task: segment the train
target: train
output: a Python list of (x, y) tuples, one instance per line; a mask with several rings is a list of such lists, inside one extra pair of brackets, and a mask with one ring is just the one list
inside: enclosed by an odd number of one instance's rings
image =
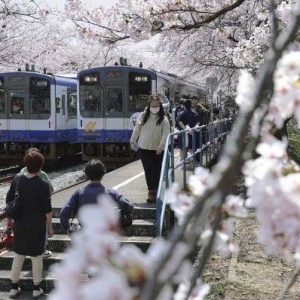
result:
[(34, 67), (21, 71), (0, 73), (0, 162), (20, 162), (26, 150), (31, 147), (39, 148), (45, 157), (47, 163), (55, 162), (59, 157), (71, 157), (77, 153), (81, 154), (82, 161), (87, 161), (93, 158), (98, 158), (111, 168), (119, 167), (137, 158), (136, 153), (131, 150), (129, 144), (130, 137), (136, 121), (140, 113), (144, 110), (149, 94), (160, 94), (165, 110), (170, 112), (175, 101), (183, 95), (205, 95), (205, 89), (200, 86), (184, 81), (175, 75), (155, 70), (121, 64), (122, 65), (106, 66), (87, 69), (71, 75), (58, 75), (35, 72)]
[(81, 145), (82, 155), (82, 160), (87, 161), (93, 158), (99, 158), (106, 164), (118, 166), (122, 165), (136, 158), (135, 153), (131, 151), (129, 144), (130, 137), (136, 121), (140, 113), (144, 110), (148, 98), (150, 94), (160, 94), (165, 110), (171, 110), (175, 98), (179, 97), (183, 94), (198, 95), (205, 93), (205, 90), (197, 85), (183, 81), (174, 75), (140, 67), (136, 67), (124, 65), (116, 65), (114, 66), (105, 66), (84, 70), (78, 73), (78, 141)]
[(47, 162), (53, 162), (60, 157), (73, 154), (77, 151), (81, 151), (77, 141), (77, 74), (71, 75), (67, 77), (59, 76), (47, 73), (37, 73), (33, 65), (29, 71), (28, 67), (25, 71), (6, 72), (0, 73), (0, 160), (2, 166), (8, 164), (21, 162), (26, 150), (31, 147), (35, 147), (41, 150)]

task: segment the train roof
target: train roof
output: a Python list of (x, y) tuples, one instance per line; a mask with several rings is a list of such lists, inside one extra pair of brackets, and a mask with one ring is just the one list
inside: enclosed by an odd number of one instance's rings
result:
[(87, 69), (81, 71), (76, 75), (78, 79), (81, 75), (99, 71), (102, 70), (112, 71), (125, 70), (131, 71), (142, 72), (150, 75), (152, 79), (156, 79), (158, 77), (162, 78), (168, 81), (173, 82), (175, 81), (177, 84), (182, 85), (193, 87), (193, 88), (198, 89), (204, 90), (206, 88), (202, 85), (200, 85), (193, 83), (192, 83), (181, 78), (181, 77), (174, 74), (162, 71), (157, 71), (153, 69), (148, 69), (135, 66), (113, 65), (115, 66), (104, 66)]
[(0, 77), (8, 77), (13, 76), (18, 77), (16, 76), (25, 77), (29, 77), (33, 76), (39, 78), (45, 78), (49, 79), (52, 84), (56, 83), (61, 84), (70, 84), (68, 85), (76, 84), (76, 80), (77, 74), (59, 74), (43, 73), (27, 71), (14, 71), (10, 72), (0, 72)]
[(56, 77), (60, 77), (65, 78), (76, 79), (77, 77), (77, 73), (69, 73), (63, 74), (64, 73), (60, 74), (52, 74)]

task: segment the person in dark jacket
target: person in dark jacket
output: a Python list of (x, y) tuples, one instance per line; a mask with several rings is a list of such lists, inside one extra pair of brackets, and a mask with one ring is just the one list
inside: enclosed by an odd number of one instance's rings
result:
[(101, 161), (97, 159), (93, 159), (87, 163), (84, 169), (85, 174), (90, 181), (88, 185), (83, 188), (76, 190), (72, 196), (68, 200), (62, 209), (60, 213), (60, 219), (61, 225), (65, 230), (69, 230), (69, 221), (72, 216), (75, 216), (82, 206), (89, 204), (97, 204), (98, 197), (102, 195), (109, 195), (113, 199), (120, 210), (126, 214), (131, 214), (133, 210), (133, 204), (129, 202), (126, 198), (117, 191), (111, 188), (108, 188), (101, 184), (101, 181), (106, 172), (106, 169), (104, 165)]
[[(210, 117), (210, 113), (209, 109), (202, 104), (201, 105), (201, 101), (200, 97), (196, 97), (195, 95), (192, 100), (192, 108), (197, 112), (199, 116), (200, 126), (209, 124)], [(207, 134), (208, 136), (208, 129), (209, 128), (206, 127), (202, 128), (202, 144), (206, 144), (206, 143), (208, 139)]]
[(14, 220), (13, 230), (14, 232), (14, 249), (15, 255), (12, 266), (11, 273), (12, 286), (10, 292), (10, 298), (16, 298), (21, 291), (18, 285), (24, 261), (26, 256), (30, 256), (32, 262), (33, 284), (34, 282), (33, 298), (37, 298), (44, 293), (40, 286), (42, 280), (43, 260), (42, 255), (44, 251), (46, 227), (47, 224), (48, 237), (53, 237), (52, 220), (51, 196), (48, 182), (41, 179), (39, 175), (44, 163), (44, 158), (42, 154), (36, 151), (32, 151), (25, 154), (24, 159), (24, 164), (27, 168), (27, 172), (14, 178), (6, 197), (6, 203), (12, 202), (15, 196), (15, 191), (17, 184), (17, 180), (19, 180), (19, 194), (21, 205), (21, 213), (18, 219)]
[(182, 129), (179, 125), (179, 117), (181, 113), (185, 110), (184, 101), (185, 100), (180, 100), (178, 105), (176, 107), (174, 112), (175, 126), (177, 129), (182, 130)]
[[(181, 130), (185, 130), (187, 125), (191, 128), (196, 127), (194, 126), (199, 125), (200, 121), (199, 115), (193, 109), (192, 111), (192, 106), (190, 98), (184, 101), (185, 110), (180, 114), (178, 122)], [(192, 151), (192, 135), (188, 133), (188, 140), (187, 151), (193, 152)], [(187, 145), (183, 145), (183, 140), (181, 135), (180, 144), (180, 152), (181, 160), (183, 160), (184, 159), (183, 154), (183, 148)], [(198, 144), (196, 144), (196, 149), (198, 146)], [(197, 138), (196, 141), (197, 143)]]
[[(52, 193), (54, 192), (54, 188), (48, 176), (45, 172), (41, 170), (39, 173), (39, 175), (44, 181), (48, 182), (51, 194)], [(48, 245), (47, 229), (46, 231), (45, 248), (43, 254), (43, 258), (47, 258), (51, 256), (52, 256), (52, 251), (46, 249), (46, 248)], [(24, 153), (26, 154), (33, 151), (33, 152), (35, 151), (41, 153), (41, 151), (37, 148), (30, 148)], [(27, 167), (25, 167), (20, 170), (19, 174), (23, 174), (27, 173)]]

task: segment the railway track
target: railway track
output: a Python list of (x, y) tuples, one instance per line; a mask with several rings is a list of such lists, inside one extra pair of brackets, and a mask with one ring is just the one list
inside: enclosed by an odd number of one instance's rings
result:
[(7, 183), (11, 181), (14, 177), (15, 176), (10, 175), (12, 176), (7, 176), (0, 178), (0, 183)]

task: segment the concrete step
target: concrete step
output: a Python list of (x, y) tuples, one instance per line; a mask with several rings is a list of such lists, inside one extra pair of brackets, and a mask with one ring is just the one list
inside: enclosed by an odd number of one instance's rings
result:
[[(50, 292), (54, 287), (55, 279), (56, 281), (54, 274), (49, 271), (43, 271), (42, 281), (41, 284), (41, 288), (46, 292)], [(23, 271), (21, 272), (20, 285), (21, 289), (25, 291), (32, 291), (33, 287), (33, 281), (32, 272), (30, 271)], [(2, 292), (5, 291), (9, 291), (10, 289), (11, 284), (10, 275), (11, 271), (9, 270), (1, 270), (0, 273), (0, 289)], [(88, 276), (85, 274), (81, 274), (80, 280), (84, 281), (88, 280)]]
[[(32, 300), (32, 291), (22, 291), (21, 295), (20, 293), (17, 299), (20, 300)], [(7, 292), (0, 292), (0, 299), (3, 300), (12, 300), (9, 297), (9, 290), (5, 291)], [(45, 294), (38, 299), (40, 300), (48, 300), (49, 298), (49, 294), (47, 293)]]
[[(48, 249), (54, 252), (62, 252), (71, 244), (71, 240), (69, 236), (65, 235), (63, 235), (55, 234), (53, 237), (48, 240), (49, 244)], [(148, 248), (150, 244), (155, 238), (147, 236), (141, 236), (135, 237), (137, 236), (128, 237), (124, 236), (120, 238), (120, 243), (123, 244), (128, 244), (126, 243), (134, 244), (138, 247), (144, 251), (146, 251)], [(1, 268), (1, 263), (0, 265), (0, 270)]]
[[(134, 208), (133, 215), (133, 219), (155, 219), (156, 217), (156, 209), (155, 207), (151, 207), (135, 206)], [(58, 218), (61, 210), (61, 207), (57, 207), (53, 206), (52, 209), (52, 211), (53, 217)]]
[[(50, 257), (43, 260), (44, 268), (43, 274), (43, 278), (41, 286), (44, 290), (48, 292), (52, 290), (54, 286), (55, 278), (54, 274), (51, 271), (51, 266), (56, 263), (60, 263), (66, 256), (66, 254), (61, 252), (54, 252), (53, 250), (53, 255)], [(11, 282), (10, 277), (10, 273), (12, 262), (14, 255), (13, 251), (9, 251), (0, 257), (0, 292), (9, 291)], [(20, 287), (21, 285), (22, 290), (32, 291), (32, 274), (31, 269), (32, 269), (30, 257), (26, 257), (21, 274)], [(155, 242), (156, 238), (146, 237), (121, 237), (119, 242), (123, 245), (130, 244), (135, 244), (144, 251), (146, 251), (150, 245), (150, 244)], [(67, 247), (71, 241), (69, 237), (62, 235), (58, 235), (48, 240), (54, 239), (59, 240), (62, 245), (59, 247)], [(87, 275), (82, 274), (82, 280), (86, 280), (88, 279)], [(26, 293), (31, 297), (31, 294)], [(1, 300), (6, 298), (0, 298)], [(51, 246), (48, 248), (52, 249)]]
[[(142, 219), (134, 219), (133, 222), (132, 226), (127, 227), (123, 229), (123, 235), (128, 236), (156, 236), (156, 228), (154, 222), (156, 221), (149, 219), (144, 220), (146, 219), (140, 220)], [(60, 220), (58, 218), (54, 218), (52, 219), (53, 229), (55, 234), (65, 234), (66, 232), (62, 228), (60, 224)]]
[[(21, 295), (20, 293), (17, 299), (20, 300), (32, 300), (32, 291), (22, 291)], [(4, 292), (0, 292), (0, 299), (3, 300), (10, 300), (9, 295), (9, 288), (8, 290)], [(39, 297), (39, 300), (48, 300), (49, 298), (49, 294), (47, 293)]]
[[(142, 251), (146, 252), (148, 248), (155, 240), (155, 238), (147, 237), (148, 236), (140, 237), (121, 237), (119, 242), (123, 245), (130, 244), (134, 244), (139, 247)], [(52, 247), (51, 243), (47, 249), (51, 249), (53, 256), (43, 259), (44, 270), (49, 270), (50, 266), (54, 264), (62, 261), (66, 256), (65, 252), (58, 251)], [(10, 270), (12, 265), (12, 261), (14, 256), (14, 251), (9, 251), (5, 253), (0, 257), (0, 270)], [(71, 239), (63, 238), (62, 234), (58, 243), (59, 244), (59, 248), (63, 247), (67, 248), (71, 243)], [(26, 257), (23, 267), (23, 270), (30, 271), (32, 267), (30, 258)]]
[[(48, 271), (53, 264), (61, 262), (66, 256), (66, 254), (65, 253), (57, 252), (53, 252), (51, 257), (50, 257), (43, 259), (43, 269)], [(13, 257), (14, 259), (14, 253), (13, 251), (9, 251), (0, 257), (0, 265), (2, 270), (10, 270), (12, 265)], [(22, 270), (26, 271), (30, 271), (32, 268), (31, 259), (28, 257), (26, 257)]]

